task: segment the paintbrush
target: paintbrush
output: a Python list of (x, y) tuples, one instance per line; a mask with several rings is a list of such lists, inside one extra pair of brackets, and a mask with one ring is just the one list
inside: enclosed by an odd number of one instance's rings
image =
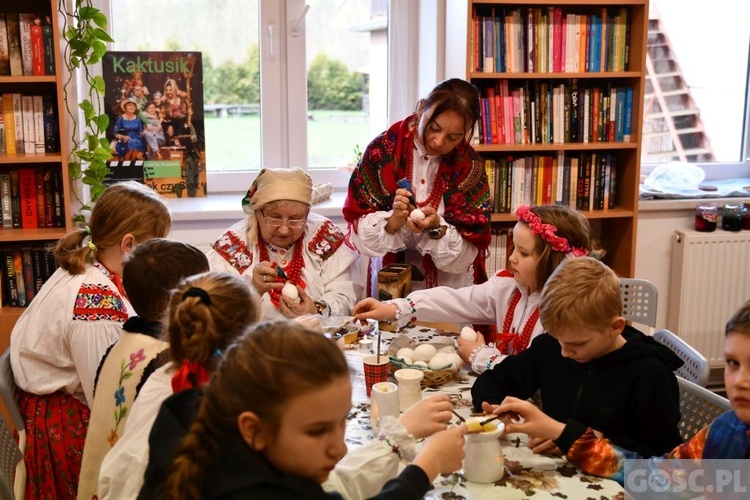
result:
[(496, 415), (486, 419), (478, 421), (467, 422), (468, 429), (467, 433), (471, 434), (483, 432), (485, 430), (484, 427), (487, 424), (502, 417), (504, 414)]

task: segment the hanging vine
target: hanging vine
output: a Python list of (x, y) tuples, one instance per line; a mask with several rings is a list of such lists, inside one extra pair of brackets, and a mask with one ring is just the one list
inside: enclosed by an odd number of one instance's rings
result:
[[(103, 99), (105, 91), (105, 82), (101, 76), (92, 74), (91, 68), (99, 62), (106, 52), (106, 43), (114, 41), (107, 32), (108, 26), (107, 17), (88, 0), (58, 0), (58, 9), (62, 19), (62, 30), (64, 41), (62, 59), (67, 71), (63, 89), (66, 112), (72, 124), (70, 134), (72, 147), (68, 160), (68, 166), (72, 182), (79, 180), (90, 188), (90, 203), (85, 203), (81, 192), (75, 188), (71, 190), (81, 209), (73, 218), (74, 222), (84, 222), (86, 218), (85, 213), (91, 211), (91, 207), (98, 199), (106, 188), (104, 180), (109, 171), (106, 163), (112, 156), (109, 143), (105, 136), (110, 119), (103, 110)], [(68, 99), (69, 88), (75, 88), (75, 81), (80, 73), (85, 86), (79, 94), (85, 96), (77, 106), (82, 112), (82, 122), (79, 111), (71, 109)]]

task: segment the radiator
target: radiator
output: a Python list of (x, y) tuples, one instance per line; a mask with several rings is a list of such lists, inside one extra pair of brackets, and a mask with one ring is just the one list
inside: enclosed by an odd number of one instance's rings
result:
[(727, 321), (734, 312), (750, 298), (750, 231), (728, 232), (720, 230), (710, 233), (704, 233), (691, 230), (676, 230), (672, 253), (671, 282), (669, 295), (668, 328), (695, 348), (708, 359), (712, 367), (724, 365), (723, 354), (724, 330)]

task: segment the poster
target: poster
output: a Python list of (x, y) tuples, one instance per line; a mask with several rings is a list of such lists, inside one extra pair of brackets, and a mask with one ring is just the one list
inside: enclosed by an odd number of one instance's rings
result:
[(206, 197), (206, 167), (202, 61), (200, 52), (164, 51), (114, 51), (106, 53), (102, 60), (102, 68), (106, 89), (104, 98), (105, 110), (111, 120), (106, 133), (113, 156), (108, 165), (111, 171), (106, 182), (135, 179), (140, 180), (165, 197)]

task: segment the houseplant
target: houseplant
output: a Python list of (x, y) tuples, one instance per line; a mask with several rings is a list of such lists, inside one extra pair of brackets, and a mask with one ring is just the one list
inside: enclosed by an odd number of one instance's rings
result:
[[(75, 0), (71, 3), (64, 0), (58, 0), (58, 11), (62, 19), (61, 30), (64, 38), (62, 60), (67, 70), (63, 88), (66, 110), (71, 122), (70, 138), (72, 144), (69, 159), (69, 169), (72, 183), (79, 180), (90, 188), (90, 201), (84, 202), (82, 190), (74, 185), (72, 191), (81, 209), (73, 217), (74, 222), (85, 222), (85, 212), (90, 212), (92, 206), (105, 190), (104, 178), (109, 171), (106, 163), (111, 157), (110, 147), (105, 135), (110, 119), (103, 110), (103, 98), (105, 90), (105, 84), (102, 77), (93, 73), (92, 69), (101, 59), (107, 50), (106, 43), (114, 41), (107, 32), (108, 21), (104, 13), (92, 6), (91, 0)], [(78, 109), (71, 109), (67, 94), (75, 89), (77, 81), (83, 83), (83, 88), (78, 89)]]

